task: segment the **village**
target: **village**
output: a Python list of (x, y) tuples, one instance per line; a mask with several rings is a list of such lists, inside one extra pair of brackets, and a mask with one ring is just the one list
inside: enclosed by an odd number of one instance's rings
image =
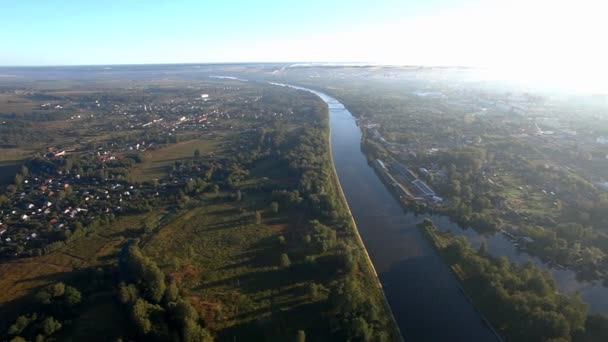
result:
[[(159, 201), (177, 203), (176, 197), (194, 189), (212, 191), (213, 187), (209, 181), (213, 174), (208, 170), (220, 167), (226, 162), (222, 159), (210, 156), (193, 160), (176, 160), (165, 168), (164, 175), (144, 182), (131, 176), (132, 168), (142, 162), (147, 153), (193, 138), (203, 141), (221, 132), (230, 132), (236, 124), (240, 125), (240, 139), (223, 147), (230, 155), (246, 150), (266, 123), (292, 115), (294, 110), (288, 108), (275, 111), (260, 102), (264, 97), (256, 93), (244, 95), (240, 88), (222, 87), (215, 97), (205, 92), (186, 98), (181, 95), (169, 100), (159, 97), (144, 104), (133, 103), (133, 98), (78, 96), (78, 100), (46, 102), (39, 106), (45, 110), (77, 112), (69, 118), (76, 128), (93, 136), (109, 130), (115, 134), (115, 138), (104, 140), (95, 139), (49, 146), (25, 163), (4, 195), (0, 195), (0, 257), (10, 258), (46, 254), (74, 234), (81, 234), (88, 226), (114, 219), (118, 215), (151, 210)], [(223, 177), (239, 178), (225, 171)]]

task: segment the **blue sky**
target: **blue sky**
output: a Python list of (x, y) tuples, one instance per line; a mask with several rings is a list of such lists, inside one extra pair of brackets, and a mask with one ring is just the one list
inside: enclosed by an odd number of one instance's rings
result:
[(608, 90), (608, 48), (604, 42), (608, 26), (605, 16), (608, 4), (600, 0), (286, 0), (237, 1), (122, 0), (0, 0), (0, 65), (54, 65), (244, 62), (361, 62), (405, 65), (478, 66), (490, 71), (487, 77), (525, 79), (532, 82), (553, 84), (562, 83), (579, 88)]
[[(53, 0), (0, 0), (0, 65), (120, 64), (126, 63), (215, 62), (265, 61), (302, 61), (344, 59), (355, 61), (367, 58), (365, 54), (353, 53), (351, 58), (347, 55), (324, 55), (314, 43), (318, 39), (327, 44), (350, 32), (359, 32), (437, 12), (470, 5), (476, 1), (449, 1), (443, 0), (409, 1), (405, 0), (345, 1), (312, 0), (304, 1), (269, 0), (255, 1), (183, 1), (89, 0), (83, 1)], [(361, 46), (348, 49), (359, 49), (367, 43), (361, 40)]]

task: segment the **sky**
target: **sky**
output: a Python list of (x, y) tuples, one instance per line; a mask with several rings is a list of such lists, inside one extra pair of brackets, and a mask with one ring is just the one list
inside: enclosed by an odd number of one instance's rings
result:
[(608, 5), (601, 0), (364, 0), (307, 0), (208, 1), (114, 0), (0, 0), (0, 65), (58, 65), (237, 62), (358, 62), (409, 65), (473, 66), (486, 68), (491, 77), (525, 77), (541, 82), (572, 82), (578, 87), (603, 88), (607, 89), (608, 70), (603, 62), (608, 60), (608, 47), (604, 36), (608, 29)]

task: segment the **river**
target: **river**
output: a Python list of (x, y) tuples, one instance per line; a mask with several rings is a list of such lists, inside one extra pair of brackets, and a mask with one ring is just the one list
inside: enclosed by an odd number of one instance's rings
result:
[(357, 226), (382, 284), (387, 299), (404, 338), (409, 341), (494, 341), (498, 339), (487, 326), (483, 324), (481, 316), (474, 308), (460, 290), (459, 284), (433, 248), (415, 225), (421, 219), (405, 212), (368, 164), (366, 158), (361, 150), (361, 131), (351, 113), (337, 100), (325, 94), (305, 88), (291, 86), (291, 87), (312, 92), (320, 97), (328, 104), (330, 113), (331, 145), (336, 171)]
[(361, 131), (351, 113), (337, 100), (321, 92), (296, 86), (289, 87), (312, 92), (328, 104), (330, 113), (331, 145), (335, 167), (343, 190), (359, 231), (379, 277), (396, 320), (406, 340), (490, 341), (497, 339), (486, 326), (480, 323), (482, 318), (460, 291), (458, 283), (432, 247), (414, 225), (426, 217), (430, 217), (439, 229), (464, 236), (476, 249), (485, 241), (490, 255), (507, 257), (510, 261), (522, 264), (530, 261), (552, 274), (560, 291), (569, 294), (579, 293), (588, 306), (591, 313), (608, 313), (608, 288), (601, 283), (578, 280), (574, 271), (552, 267), (537, 258), (521, 252), (502, 234), (482, 235), (471, 229), (464, 229), (445, 216), (437, 215), (430, 216), (426, 215), (417, 216), (410, 212), (405, 212), (369, 165), (361, 149)]

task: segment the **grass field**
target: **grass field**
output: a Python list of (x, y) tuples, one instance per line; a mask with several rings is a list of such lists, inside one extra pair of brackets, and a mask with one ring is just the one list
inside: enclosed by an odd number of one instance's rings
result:
[[(72, 241), (69, 245), (55, 252), (43, 256), (16, 260), (0, 263), (0, 288), (4, 291), (0, 291), (0, 322), (6, 323), (4, 317), (14, 317), (14, 313), (22, 306), (27, 295), (34, 293), (39, 288), (56, 281), (69, 281), (72, 271), (103, 264), (109, 262), (115, 262), (115, 256), (122, 244), (133, 235), (138, 233), (145, 221), (158, 222), (163, 215), (162, 211), (146, 214), (125, 216), (106, 226), (101, 228), (85, 237)], [(111, 320), (113, 316), (103, 316)], [(99, 324), (95, 322), (87, 322), (93, 325)], [(84, 320), (86, 316), (78, 319)], [(86, 300), (84, 306), (88, 306)]]
[[(256, 204), (265, 203), (264, 199), (250, 196), (248, 201), (238, 202), (209, 203), (176, 216), (170, 223), (162, 228), (144, 247), (144, 252), (155, 258), (159, 265), (186, 289), (190, 300), (205, 319), (210, 329), (216, 331), (238, 327), (271, 315), (278, 310), (283, 311), (289, 310), (291, 316), (314, 305), (307, 290), (313, 275), (296, 266), (286, 269), (279, 267), (280, 253), (289, 251), (293, 262), (297, 261), (291, 252), (289, 238), (301, 228), (298, 222), (290, 221), (287, 216), (273, 216), (267, 212), (263, 214), (265, 218), (262, 224), (256, 225), (253, 210)], [(281, 235), (287, 236), (287, 244), (283, 245), (278, 241)], [(317, 271), (314, 280), (322, 282)], [(241, 211), (244, 206), (251, 210)]]
[(33, 151), (27, 149), (13, 148), (0, 148), (0, 186), (7, 185), (13, 183), (15, 175), (20, 169), (23, 163), (24, 159), (32, 155)]
[(133, 168), (132, 173), (133, 179), (140, 182), (154, 180), (166, 175), (175, 161), (194, 158), (194, 152), (198, 149), (203, 157), (211, 152), (216, 152), (222, 141), (202, 139), (194, 139), (188, 141), (176, 143), (160, 149), (145, 152), (144, 157), (144, 161)]

